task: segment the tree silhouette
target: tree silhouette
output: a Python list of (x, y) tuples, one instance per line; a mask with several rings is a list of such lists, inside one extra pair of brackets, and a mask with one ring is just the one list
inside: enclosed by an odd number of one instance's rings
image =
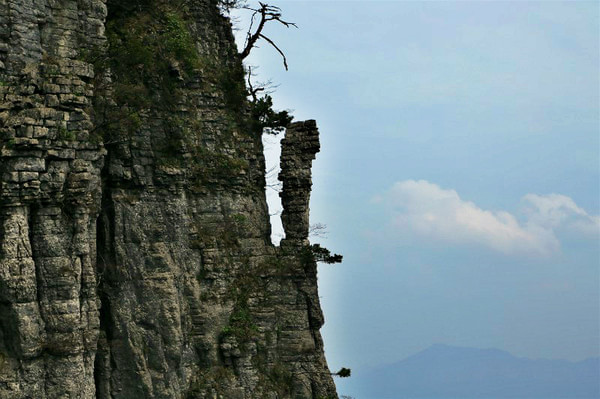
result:
[[(244, 48), (240, 53), (241, 60), (245, 58), (250, 54), (251, 50), (255, 47), (258, 40), (262, 39), (266, 41), (279, 52), (283, 59), (283, 63), (286, 70), (288, 70), (288, 66), (286, 57), (282, 50), (268, 37), (263, 34), (264, 26), (270, 21), (276, 21), (288, 28), (292, 26), (298, 28), (295, 23), (285, 21), (281, 19), (282, 16), (280, 7), (270, 5), (265, 3), (259, 2), (260, 7), (256, 8), (246, 6), (240, 7), (252, 11), (251, 21), (246, 36)], [(258, 23), (255, 22), (259, 19)], [(255, 24), (256, 26), (254, 31)]]

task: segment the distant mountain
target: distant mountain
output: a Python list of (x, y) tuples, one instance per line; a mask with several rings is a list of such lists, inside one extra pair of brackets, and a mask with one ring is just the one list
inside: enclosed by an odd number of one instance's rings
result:
[(579, 398), (600, 399), (600, 358), (593, 358), (578, 362), (570, 362), (562, 360), (535, 360), (516, 357), (507, 352), (495, 349), (479, 349), (442, 345), (438, 344), (396, 363), (361, 373), (358, 369), (344, 387), (344, 391), (358, 399), (395, 399), (414, 398), (456, 399), (476, 398), (495, 399), (515, 398), (542, 399), (559, 398), (572, 399)]

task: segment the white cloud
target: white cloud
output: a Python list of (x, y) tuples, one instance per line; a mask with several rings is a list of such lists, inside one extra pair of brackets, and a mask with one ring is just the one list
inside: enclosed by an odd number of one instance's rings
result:
[(529, 205), (527, 209), (528, 217), (528, 223), (545, 227), (547, 229), (554, 229), (565, 228), (569, 230), (585, 234), (596, 234), (600, 232), (600, 216), (589, 215), (585, 210), (577, 206), (576, 204), (570, 197), (558, 194), (551, 194), (542, 196), (535, 194), (526, 194), (523, 199)]
[(430, 239), (453, 243), (482, 245), (505, 254), (517, 254), (524, 253), (547, 256), (559, 250), (560, 243), (555, 233), (558, 229), (566, 227), (571, 230), (586, 234), (597, 234), (600, 230), (600, 217), (589, 215), (570, 198), (563, 195), (553, 194), (543, 196), (535, 194), (527, 194), (523, 199), (527, 205), (526, 220), (521, 222), (510, 212), (484, 210), (472, 202), (461, 199), (456, 191), (441, 188), (437, 185), (423, 180), (418, 181), (406, 180), (395, 184), (391, 190), (376, 200), (391, 207), (393, 214), (393, 223), (395, 227)]

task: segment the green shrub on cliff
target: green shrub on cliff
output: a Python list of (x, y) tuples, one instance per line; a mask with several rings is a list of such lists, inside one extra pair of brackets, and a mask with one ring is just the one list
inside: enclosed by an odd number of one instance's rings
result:
[(254, 99), (251, 103), (251, 118), (253, 131), (270, 133), (271, 134), (277, 134), (284, 130), (289, 123), (293, 120), (293, 116), (286, 110), (282, 111), (275, 111), (273, 108), (273, 104), (272, 97), (268, 94), (263, 97)]
[(140, 108), (147, 108), (151, 101), (166, 105), (176, 104), (180, 94), (180, 82), (189, 79), (194, 70), (200, 67), (200, 58), (189, 28), (190, 22), (182, 12), (175, 7), (165, 4), (162, 8), (164, 12), (160, 17), (144, 11), (119, 14), (116, 18), (109, 21), (107, 27), (109, 65), (115, 82), (114, 97), (119, 105)]

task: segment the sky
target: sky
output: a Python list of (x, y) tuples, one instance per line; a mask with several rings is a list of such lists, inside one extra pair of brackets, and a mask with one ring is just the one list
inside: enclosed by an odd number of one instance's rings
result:
[[(285, 72), (280, 55), (264, 41), (245, 62), (258, 67), (256, 80), (277, 83), (273, 96), (276, 109), (290, 109), (297, 120), (317, 119), (323, 147), (314, 164), (310, 222), (326, 224), (328, 236), (312, 238), (334, 252), (345, 255), (343, 264), (319, 266), (320, 294), (326, 320), (323, 333), (327, 358), (332, 371), (345, 366), (357, 371), (397, 361), (437, 343), (482, 348), (499, 348), (521, 357), (578, 360), (600, 355), (600, 238), (599, 3), (594, 1), (479, 1), (278, 1), (285, 20), (297, 23), (298, 29), (269, 24), (264, 31), (286, 54), (289, 70)], [(247, 21), (243, 16), (238, 22), (242, 40)]]

